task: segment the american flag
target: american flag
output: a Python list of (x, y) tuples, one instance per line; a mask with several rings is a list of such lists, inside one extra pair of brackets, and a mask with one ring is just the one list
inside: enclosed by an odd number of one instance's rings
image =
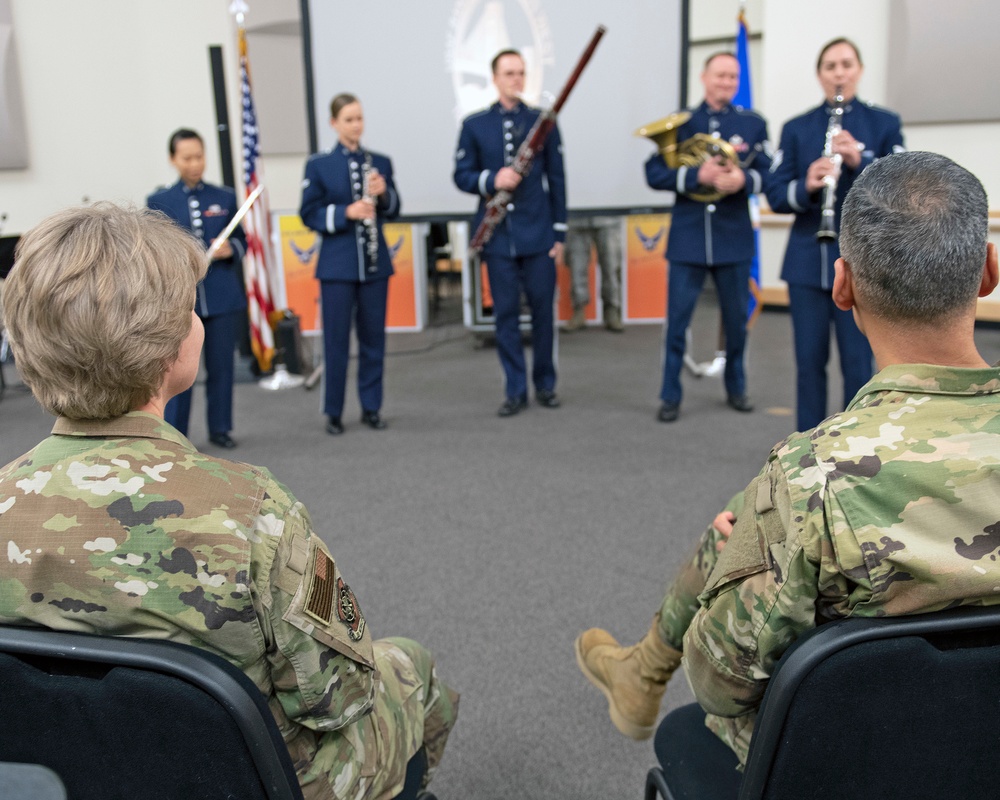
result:
[[(274, 354), (274, 339), (269, 319), (274, 310), (270, 279), (273, 261), (270, 243), (270, 218), (265, 191), (252, 206), (243, 221), (247, 244), (247, 252), (243, 262), (252, 349), (263, 372), (269, 371)], [(262, 169), (259, 159), (259, 134), (251, 87), (245, 28), (239, 25), (239, 36), (242, 106), (243, 175), (246, 198), (262, 183)]]

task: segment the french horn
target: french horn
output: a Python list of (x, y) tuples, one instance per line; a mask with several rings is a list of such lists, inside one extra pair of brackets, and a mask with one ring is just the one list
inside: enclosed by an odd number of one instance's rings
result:
[[(657, 145), (658, 151), (670, 168), (675, 169), (682, 167), (698, 167), (707, 160), (718, 157), (738, 168), (742, 166), (739, 157), (731, 144), (717, 135), (698, 133), (680, 143), (677, 142), (678, 129), (691, 117), (690, 112), (679, 112), (643, 126), (635, 130), (635, 135), (643, 136), (650, 139)], [(707, 203), (714, 202), (723, 197), (723, 193), (711, 187), (700, 187), (698, 191), (686, 195), (693, 200)]]

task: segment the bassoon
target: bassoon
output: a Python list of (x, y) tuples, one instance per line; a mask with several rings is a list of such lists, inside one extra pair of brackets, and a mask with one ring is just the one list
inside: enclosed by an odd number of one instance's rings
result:
[[(527, 136), (520, 146), (510, 167), (522, 177), (530, 171), (534, 160), (542, 148), (546, 139), (555, 125), (557, 116), (594, 52), (599, 41), (607, 29), (599, 25), (592, 38), (554, 104), (548, 109), (541, 112)], [(499, 189), (487, 204), (485, 214), (470, 242), (470, 251), (478, 254), (490, 239), (496, 226), (504, 219), (513, 194), (511, 190)]]

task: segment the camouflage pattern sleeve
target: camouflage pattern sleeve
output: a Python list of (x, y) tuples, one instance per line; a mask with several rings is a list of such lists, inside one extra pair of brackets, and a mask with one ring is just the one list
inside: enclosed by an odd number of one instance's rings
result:
[(768, 464), (744, 492), (744, 507), (699, 599), (702, 607), (693, 620), (684, 641), (685, 669), (695, 697), (710, 716), (708, 724), (744, 761), (757, 710), (776, 662), (795, 639), (815, 626), (818, 570), (822, 532), (813, 527), (814, 515), (802, 514), (795, 508), (797, 495), (782, 472), (777, 450), (773, 451)]
[(344, 728), (367, 714), (372, 708), (378, 679), (370, 635), (358, 602), (326, 547), (313, 530), (307, 511), (283, 486), (274, 481), (260, 512), (258, 526), (280, 528), (278, 536), (261, 537), (273, 547), (273, 558), (261, 560), (261, 574), (254, 576), (263, 610), (262, 619), (274, 691), (284, 713), (293, 722), (320, 732)]
[[(658, 617), (659, 632), (664, 642), (675, 649), (682, 650), (684, 637), (695, 615), (700, 608), (699, 598), (718, 559), (721, 545), (728, 540), (714, 527), (714, 518), (700, 538), (692, 556), (685, 564), (670, 585), (663, 599)], [(742, 512), (744, 493), (734, 495), (724, 509), (738, 519)]]

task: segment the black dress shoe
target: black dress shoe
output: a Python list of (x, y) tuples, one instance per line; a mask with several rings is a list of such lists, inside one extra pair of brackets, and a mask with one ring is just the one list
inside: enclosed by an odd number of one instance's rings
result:
[(750, 412), (754, 410), (754, 406), (747, 395), (741, 395), (737, 396), (731, 395), (727, 397), (727, 404), (732, 408), (741, 412)]
[(209, 440), (214, 445), (227, 449), (234, 449), (238, 444), (230, 437), (228, 433), (218, 433), (210, 435)]
[(536, 402), (540, 405), (547, 408), (557, 408), (561, 405), (561, 401), (555, 392), (551, 390), (540, 390), (536, 392)]
[(679, 403), (663, 403), (660, 408), (657, 417), (660, 422), (673, 422), (679, 417)]
[(503, 417), (510, 417), (516, 415), (527, 407), (527, 398), (523, 396), (514, 398), (507, 398), (498, 410), (498, 416)]
[(341, 435), (344, 431), (344, 427), (339, 417), (329, 416), (326, 425), (326, 432), (331, 435)]
[(382, 430), (386, 428), (387, 424), (381, 417), (378, 411), (364, 411), (361, 417), (361, 422), (374, 430)]

